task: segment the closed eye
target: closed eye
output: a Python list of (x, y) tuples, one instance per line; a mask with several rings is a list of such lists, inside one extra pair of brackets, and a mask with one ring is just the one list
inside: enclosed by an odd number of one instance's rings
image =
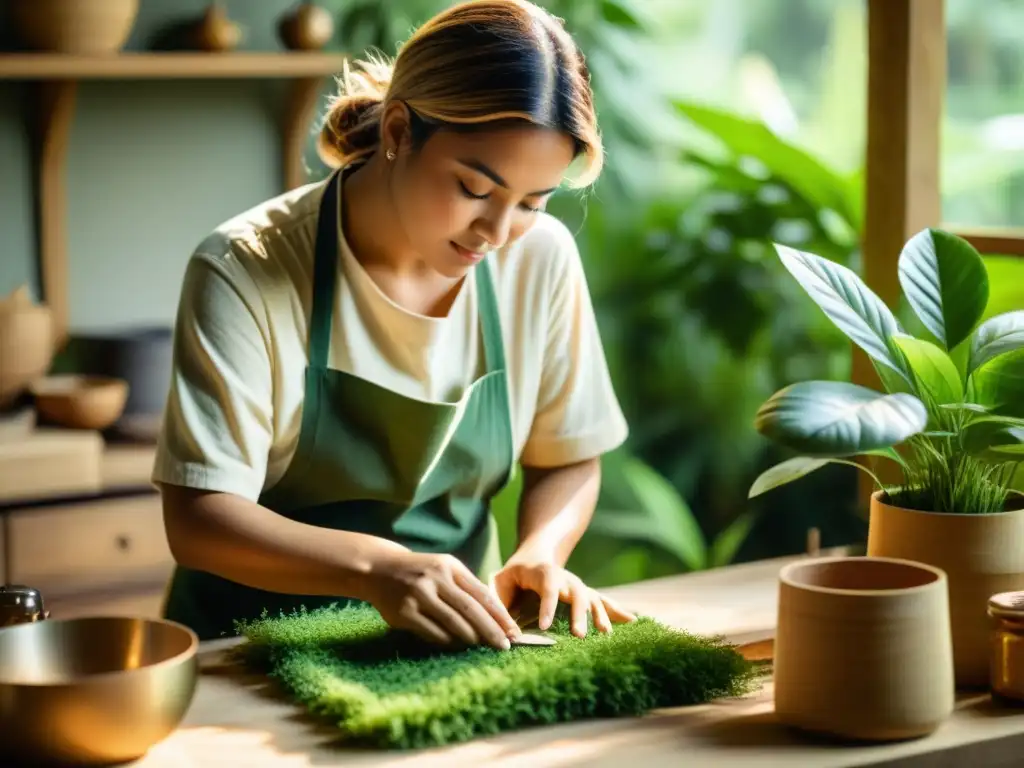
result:
[(471, 192), (463, 182), (459, 179), (458, 183), (463, 193), (468, 197), (479, 200), (486, 199), (490, 195), (486, 194), (478, 195)]
[[(463, 194), (472, 199), (479, 200), (483, 200), (488, 199), (490, 195), (486, 193), (478, 195), (474, 193), (459, 179), (458, 184)], [(529, 205), (525, 203), (520, 203), (520, 207), (527, 212), (535, 213), (540, 211), (541, 207), (534, 207)]]

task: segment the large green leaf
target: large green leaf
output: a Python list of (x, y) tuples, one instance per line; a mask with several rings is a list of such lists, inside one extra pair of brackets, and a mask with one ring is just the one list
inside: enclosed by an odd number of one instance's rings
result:
[(738, 517), (718, 534), (711, 546), (708, 561), (708, 567), (713, 568), (721, 567), (732, 563), (742, 545), (748, 537), (753, 526), (756, 521), (756, 517), (753, 513), (748, 511)]
[(970, 353), (967, 368), (968, 375), (992, 359), (1004, 353), (1024, 348), (1024, 311), (1018, 310), (998, 315), (987, 320), (978, 327), (971, 338)]
[(956, 365), (947, 353), (936, 345), (928, 341), (897, 333), (892, 340), (905, 355), (918, 385), (936, 405), (962, 402), (964, 393), (962, 380)]
[(776, 393), (763, 404), (755, 418), (755, 427), (760, 433), (782, 445), (813, 457), (844, 456), (894, 446), (925, 429), (928, 419), (927, 409), (917, 397), (903, 393), (884, 394), (847, 382), (811, 381), (793, 384)]
[(860, 209), (856, 188), (804, 150), (783, 141), (762, 122), (739, 116), (733, 113), (701, 104), (676, 101), (675, 106), (680, 113), (723, 143), (735, 157), (755, 157), (775, 176), (784, 180), (817, 208), (835, 211), (855, 230), (860, 226)]
[[(748, 498), (753, 498), (782, 485), (787, 484), (803, 477), (830, 463), (843, 464), (865, 471), (875, 479), (879, 486), (882, 486), (876, 475), (864, 465), (850, 459), (831, 457), (826, 458), (805, 456), (798, 456), (782, 462), (762, 472), (755, 480), (748, 492)], [(906, 462), (893, 448), (884, 448), (865, 451), (860, 455), (872, 455), (888, 458), (902, 465)]]
[(633, 30), (643, 30), (645, 25), (641, 16), (629, 1), (621, 0), (600, 0), (600, 9), (602, 18), (615, 26)]
[(910, 380), (901, 366), (901, 360), (891, 353), (889, 339), (903, 330), (891, 311), (851, 269), (829, 260), (776, 243), (775, 247), (784, 266), (839, 329), (878, 363), (886, 366), (901, 377)]
[(805, 456), (797, 456), (779, 463), (762, 472), (755, 480), (748, 492), (748, 498), (753, 498), (782, 485), (792, 482), (830, 463), (831, 459)]
[(616, 536), (623, 540), (641, 541), (659, 547), (673, 555), (689, 570), (701, 570), (707, 566), (707, 544), (701, 527), (685, 500), (668, 480), (640, 459), (621, 452), (606, 456), (606, 480), (609, 494), (614, 500), (602, 501), (590, 525), (595, 534)]
[(971, 378), (974, 401), (980, 405), (987, 407), (991, 413), (1003, 415), (1024, 417), (1024, 348), (996, 356), (974, 371)]
[(941, 230), (925, 229), (910, 239), (901, 252), (898, 263), (898, 276), (904, 295), (922, 322), (947, 350), (954, 348), (969, 335), (983, 314), (988, 300), (988, 276), (983, 260), (976, 250), (963, 239)]

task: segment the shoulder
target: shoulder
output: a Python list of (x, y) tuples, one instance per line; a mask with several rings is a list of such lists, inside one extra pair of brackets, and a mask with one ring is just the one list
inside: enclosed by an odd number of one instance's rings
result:
[(575, 281), (583, 275), (580, 253), (574, 235), (563, 222), (545, 211), (539, 215), (531, 228), (520, 239), (498, 251), (495, 264), (499, 282), (519, 296), (541, 294), (549, 297), (567, 282)]
[(219, 224), (196, 245), (187, 263), (180, 304), (181, 310), (218, 318), (243, 312), (254, 317), (261, 327), (268, 325), (271, 316), (290, 317), (308, 298), (308, 287), (305, 282), (311, 270), (318, 204), (322, 195), (322, 184), (314, 182), (265, 201)]
[(318, 208), (323, 191), (323, 182), (317, 182), (302, 186), (262, 202), (220, 223), (199, 242), (193, 251), (192, 259), (211, 267), (229, 279), (245, 276), (257, 281), (294, 274), (294, 262), (311, 260)]
[(561, 220), (546, 212), (541, 212), (533, 225), (513, 246), (519, 251), (519, 258), (534, 265), (540, 265), (553, 272), (560, 272), (574, 268), (581, 260), (575, 236)]

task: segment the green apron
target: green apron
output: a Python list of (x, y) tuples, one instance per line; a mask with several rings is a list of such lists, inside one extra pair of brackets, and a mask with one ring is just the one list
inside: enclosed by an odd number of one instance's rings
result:
[[(297, 449), (281, 480), (261, 495), (258, 503), (290, 519), (330, 529), (358, 532), (396, 541), (414, 551), (453, 554), (486, 582), (501, 566), (497, 530), (488, 504), (508, 481), (515, 461), (499, 311), (487, 260), (474, 269), (486, 370), (457, 403), (434, 403), (407, 397), (351, 374), (327, 367), (338, 270), (338, 186), (343, 179), (337, 172), (326, 182), (317, 224), (309, 340), (309, 364), (305, 372), (305, 393)], [(255, 589), (206, 572), (178, 567), (171, 578), (163, 615), (190, 627), (203, 639), (234, 634), (233, 621), (256, 619), (266, 610), (268, 615), (356, 602), (344, 596), (290, 595)]]

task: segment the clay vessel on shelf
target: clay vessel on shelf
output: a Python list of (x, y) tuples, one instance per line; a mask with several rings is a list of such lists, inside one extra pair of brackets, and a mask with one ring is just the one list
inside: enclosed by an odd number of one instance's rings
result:
[(138, 12), (139, 0), (17, 0), (6, 3), (17, 41), (32, 50), (56, 53), (90, 55), (114, 54), (120, 51), (129, 37)]
[(278, 25), (279, 36), (284, 45), (291, 50), (319, 50), (330, 40), (334, 32), (334, 22), (330, 12), (308, 0), (304, 0), (291, 12), (282, 17)]
[(904, 560), (868, 557), (811, 558), (785, 567), (780, 571), (778, 617), (774, 651), (774, 696), (776, 716), (782, 724), (843, 739), (875, 741), (895, 741), (928, 735), (953, 713), (955, 693), (947, 579), (939, 568)]
[(27, 389), (32, 382), (46, 373), (51, 364), (54, 352), (52, 318), (49, 306), (33, 303), (26, 288), (22, 287), (0, 300), (0, 412), (10, 407)]
[(221, 2), (212, 2), (197, 23), (193, 33), (193, 42), (198, 49), (210, 52), (223, 52), (230, 51), (236, 48), (243, 38), (243, 33), (240, 26), (228, 17), (226, 10)]

